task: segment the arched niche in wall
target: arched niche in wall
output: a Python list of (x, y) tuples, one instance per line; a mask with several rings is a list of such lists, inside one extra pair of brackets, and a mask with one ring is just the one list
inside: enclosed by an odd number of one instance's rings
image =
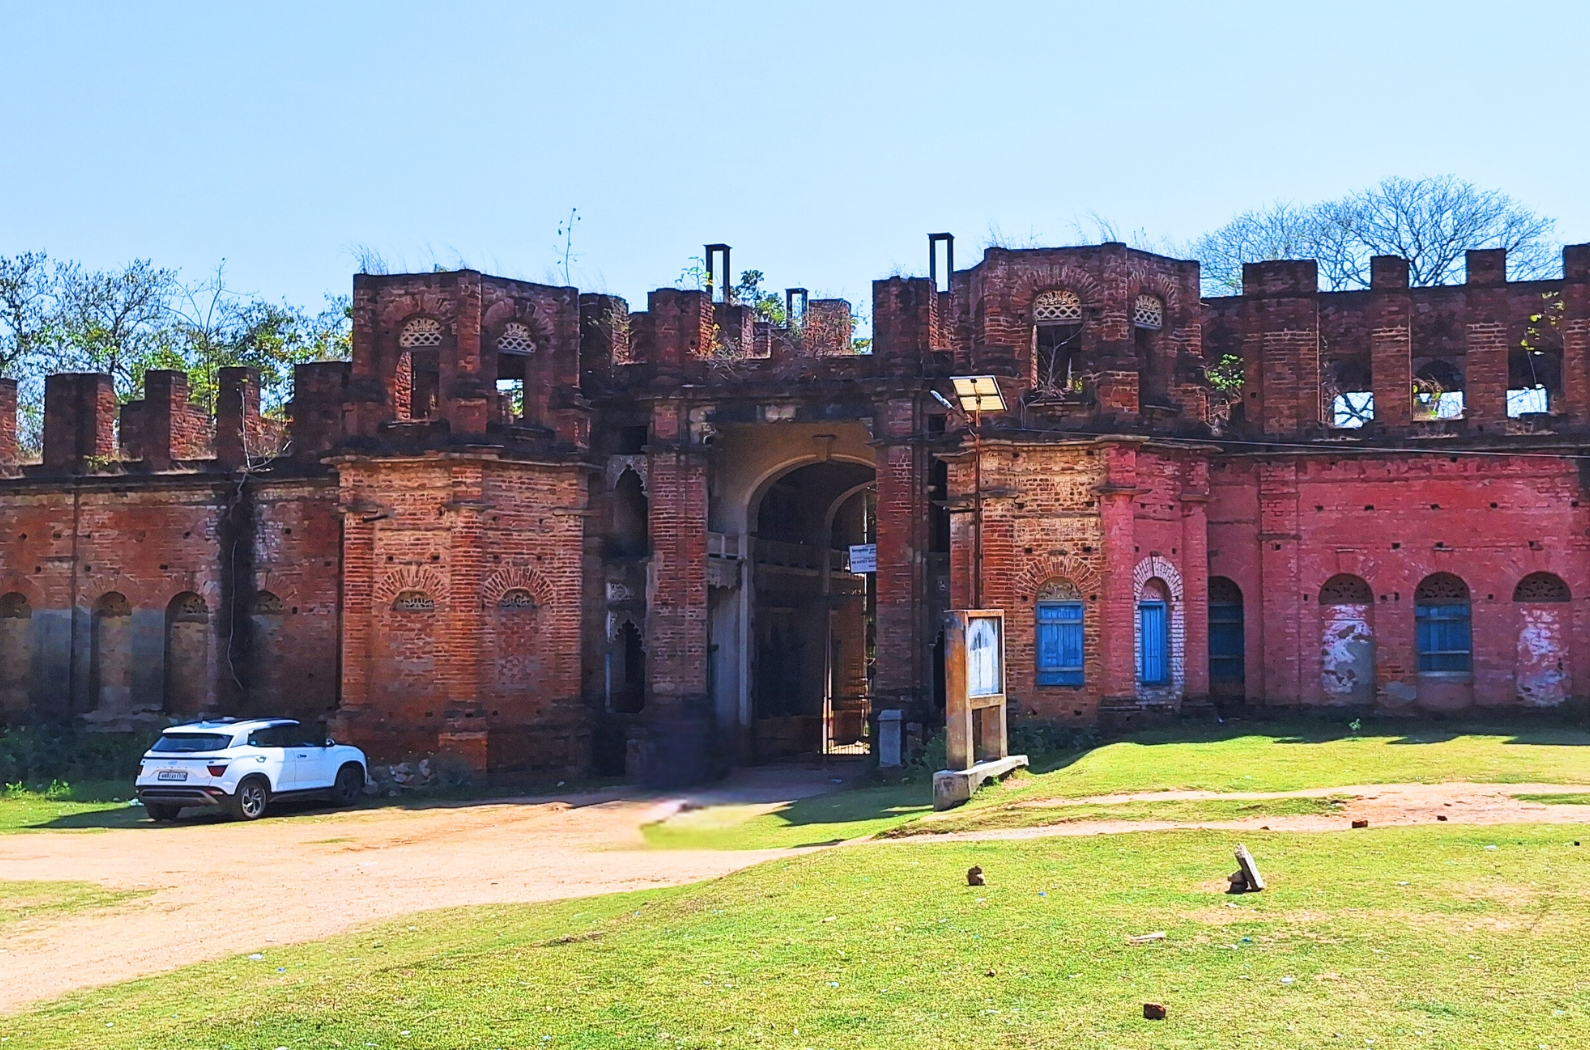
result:
[(624, 558), (643, 557), (650, 553), (649, 525), (649, 504), (642, 480), (634, 470), (626, 469), (621, 473), (612, 490), (612, 528), (608, 540), (608, 548), (611, 556)]
[(1353, 574), (1339, 574), (1327, 580), (1318, 593), (1321, 621), (1321, 686), (1329, 703), (1361, 705), (1372, 703), (1375, 695), (1375, 644), (1372, 620), (1374, 608), (1372, 589), (1365, 580)]
[(24, 594), (11, 592), (0, 596), (0, 720), (9, 722), (27, 715), (30, 704), (32, 637), (32, 607)]
[(1571, 640), (1573, 636), (1571, 594), (1565, 581), (1550, 572), (1535, 572), (1523, 577), (1515, 587), (1513, 595), (1517, 636), (1515, 683), (1518, 700), (1528, 707), (1557, 707), (1571, 696)]
[(164, 712), (181, 717), (196, 716), (205, 709), (208, 690), (208, 646), (210, 622), (209, 610), (203, 597), (194, 592), (184, 592), (172, 598), (166, 609), (164, 649)]
[(113, 591), (104, 594), (95, 602), (91, 612), (90, 677), (93, 708), (96, 713), (110, 715), (129, 714), (132, 710), (132, 681), (133, 677), (131, 607), (126, 595)]

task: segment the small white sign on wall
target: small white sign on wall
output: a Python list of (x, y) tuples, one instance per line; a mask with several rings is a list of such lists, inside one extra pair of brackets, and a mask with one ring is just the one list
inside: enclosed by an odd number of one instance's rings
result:
[(877, 559), (876, 544), (849, 545), (849, 572), (857, 574), (875, 572)]

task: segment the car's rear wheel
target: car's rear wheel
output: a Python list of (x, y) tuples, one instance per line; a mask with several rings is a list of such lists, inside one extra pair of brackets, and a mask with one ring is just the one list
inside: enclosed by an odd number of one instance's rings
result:
[(235, 794), (231, 797), (229, 806), (232, 816), (237, 819), (254, 820), (264, 815), (269, 804), (270, 794), (268, 781), (262, 776), (251, 776), (242, 781)]
[(355, 763), (348, 763), (341, 767), (336, 777), (331, 796), (334, 804), (340, 806), (350, 806), (355, 804), (363, 791), (365, 780), (364, 769)]
[(168, 822), (174, 820), (178, 816), (181, 807), (173, 805), (161, 804), (147, 804), (145, 808), (148, 815), (153, 822)]

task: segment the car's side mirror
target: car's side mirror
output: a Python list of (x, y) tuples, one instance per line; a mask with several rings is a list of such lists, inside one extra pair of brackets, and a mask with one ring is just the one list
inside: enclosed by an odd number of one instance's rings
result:
[(325, 741), (324, 747), (332, 747), (336, 746), (336, 741), (332, 737), (328, 736)]

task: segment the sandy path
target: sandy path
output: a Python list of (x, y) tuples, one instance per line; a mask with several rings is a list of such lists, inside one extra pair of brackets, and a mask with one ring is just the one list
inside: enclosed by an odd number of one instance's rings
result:
[[(1316, 789), (1277, 793), (1229, 793), (1186, 791), (1127, 794), (1017, 804), (1022, 809), (1048, 810), (1060, 821), (1068, 807), (1089, 804), (1117, 804), (1140, 801), (1207, 800), (1253, 800), (1298, 797), (1348, 796), (1348, 801), (1334, 814), (1254, 817), (1231, 821), (1170, 821), (1080, 820), (1035, 827), (910, 836), (890, 841), (1002, 840), (1178, 829), (1259, 830), (1306, 832), (1349, 830), (1354, 819), (1368, 819), (1370, 828), (1437, 823), (1443, 817), (1451, 824), (1488, 825), (1522, 823), (1549, 824), (1590, 824), (1590, 805), (1539, 803), (1512, 798), (1517, 794), (1586, 794), (1584, 785), (1445, 783), (1441, 784), (1389, 784)], [(952, 811), (923, 819), (923, 827), (930, 827), (935, 819), (951, 821), (962, 814)]]
[(112, 983), (208, 959), (327, 936), (370, 922), (439, 907), (504, 902), (535, 902), (707, 880), (783, 854), (779, 851), (718, 852), (644, 849), (639, 827), (679, 809), (680, 804), (755, 803), (792, 798), (834, 788), (828, 772), (787, 768), (681, 798), (624, 797), (615, 792), (560, 801), (520, 800), (415, 810), (389, 809), (346, 813), (302, 812), (251, 824), (204, 821), (93, 832), (33, 832), (0, 836), (0, 870), (7, 880), (86, 881), (117, 889), (153, 890), (153, 895), (108, 909), (16, 923), (0, 945), (0, 1013), (83, 987)]

